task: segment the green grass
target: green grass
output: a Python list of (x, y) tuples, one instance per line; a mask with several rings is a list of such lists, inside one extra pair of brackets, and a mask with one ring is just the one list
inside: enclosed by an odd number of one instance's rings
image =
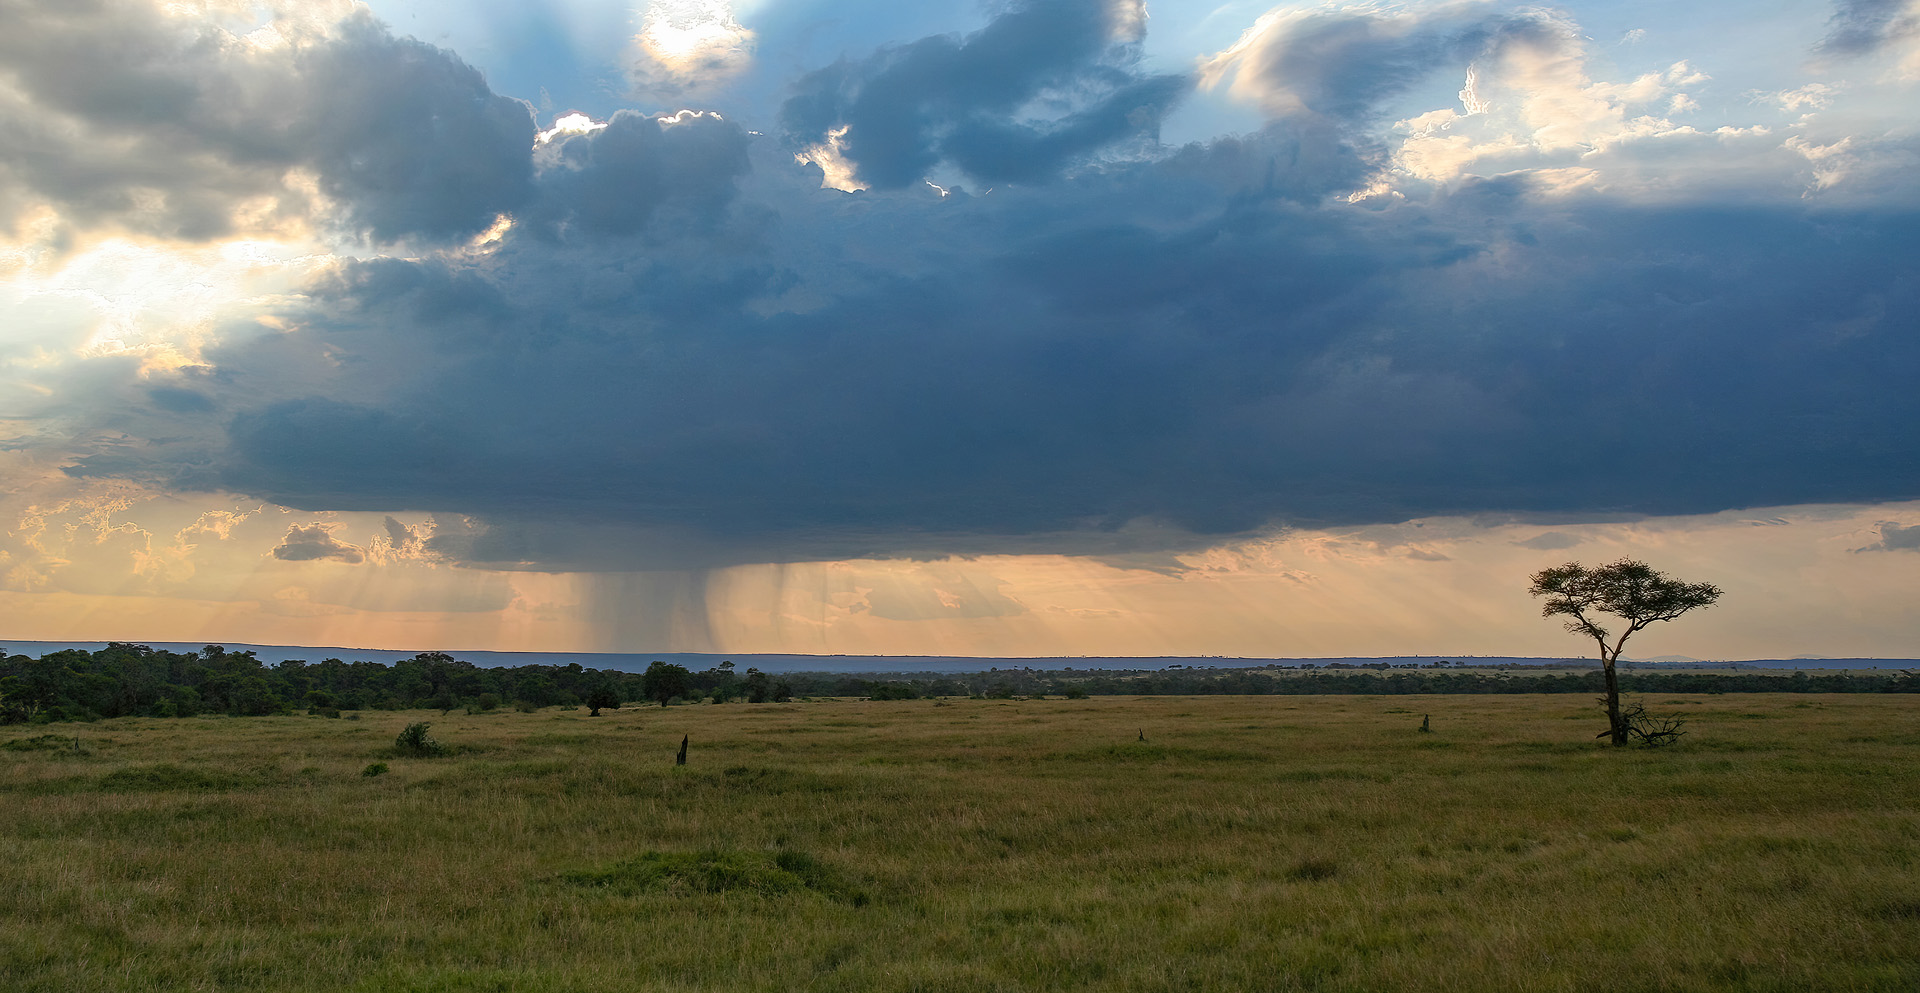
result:
[[(1470, 991), (1920, 990), (1920, 699), (1907, 696), (1731, 696), (1648, 701), (1655, 711), (1685, 713), (1690, 733), (1671, 749), (1614, 751), (1591, 740), (1604, 722), (1588, 699), (1564, 697), (1259, 697), (793, 703), (471, 715), (367, 714), (359, 722), (304, 717), (105, 721), (44, 738), (36, 729), (0, 727), (0, 988), (11, 990), (1437, 990)], [(424, 719), (452, 755), (396, 757), (395, 735)], [(689, 766), (672, 764), (682, 734), (691, 735)]]

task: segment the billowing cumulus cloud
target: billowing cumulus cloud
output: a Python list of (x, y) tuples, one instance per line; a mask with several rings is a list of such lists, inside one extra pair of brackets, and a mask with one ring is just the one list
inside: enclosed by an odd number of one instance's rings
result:
[[(1571, 16), (1475, 3), (1276, 12), (1191, 77), (1145, 64), (1136, 4), (1031, 0), (966, 35), (937, 35), (796, 73), (777, 110), (635, 108), (537, 133), (532, 114), (454, 56), (355, 16), (241, 63), (289, 88), (255, 158), (194, 130), (191, 144), (278, 198), (306, 188), (318, 228), (419, 243), (409, 257), (335, 257), (294, 293), (237, 302), (181, 362), (78, 358), (38, 371), (67, 479), (233, 494), (307, 512), (398, 515), (357, 551), (509, 570), (661, 571), (642, 585), (693, 603), (708, 569), (741, 563), (1047, 552), (1164, 564), (1172, 551), (1299, 527), (1381, 524), (1439, 515), (1574, 521), (1920, 496), (1912, 381), (1920, 366), (1920, 190), (1897, 132), (1846, 131), (1825, 107), (1745, 100), (1741, 119), (1701, 119), (1713, 67), (1668, 61), (1611, 78)], [(1268, 120), (1257, 130), (1174, 148), (1156, 142), (1158, 122), (1197, 79), (1254, 101)], [(1025, 616), (989, 584), (908, 590), (879, 585), (838, 607), (900, 617)], [(176, 109), (128, 123), (90, 109), (86, 121), (145, 143), (168, 118), (191, 130), (205, 102), (189, 87)], [(168, 64), (231, 66), (179, 42)], [(1412, 543), (1402, 555), (1440, 567), (1457, 556)], [(1567, 548), (1551, 531), (1519, 542), (1533, 552)], [(281, 548), (322, 548), (298, 525)]]
[(78, 0), (59, 4), (8, 3), (8, 29), (0, 43), (0, 123), (12, 136), (0, 154), (0, 223), (15, 230), (38, 209), (51, 209), (68, 230), (105, 229), (198, 240), (302, 226), (325, 202), (333, 205), (316, 220), (387, 242), (412, 237), (439, 240), (470, 236), (531, 197), (533, 117), (526, 103), (492, 93), (478, 72), (447, 51), (394, 35), (359, 11), (331, 21), (289, 3), (269, 25), (244, 33), (138, 0)]
[(327, 559), (352, 564), (362, 563), (366, 557), (363, 548), (338, 540), (334, 535), (335, 528), (323, 523), (292, 525), (281, 543), (272, 549), (271, 554), (277, 559), (296, 562)]
[(835, 180), (878, 189), (897, 189), (923, 182), (945, 163), (983, 184), (1044, 181), (1056, 177), (1064, 166), (1128, 138), (1152, 138), (1164, 114), (1189, 85), (1182, 76), (1144, 74), (1136, 66), (1145, 13), (1140, 0), (1034, 0), (1017, 4), (980, 31), (964, 38), (934, 36), (818, 70), (798, 80), (780, 115), (789, 136)]
[(539, 153), (540, 199), (529, 214), (529, 224), (549, 238), (571, 233), (588, 238), (637, 234), (663, 206), (680, 208), (676, 220), (703, 227), (734, 197), (736, 180), (749, 170), (745, 130), (711, 113), (688, 111), (658, 117), (620, 110), (605, 126), (543, 142)]

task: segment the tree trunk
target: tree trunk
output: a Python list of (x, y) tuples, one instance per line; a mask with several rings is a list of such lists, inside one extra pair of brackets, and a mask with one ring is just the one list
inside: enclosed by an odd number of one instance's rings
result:
[(1621, 716), (1618, 685), (1614, 656), (1604, 658), (1604, 671), (1607, 709), (1610, 723), (1611, 735), (1611, 742), (1615, 747), (1628, 745), (1627, 730)]

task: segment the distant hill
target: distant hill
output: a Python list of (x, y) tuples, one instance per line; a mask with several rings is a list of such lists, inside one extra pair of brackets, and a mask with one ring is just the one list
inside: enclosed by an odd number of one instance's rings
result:
[[(1211, 656), (1131, 657), (1016, 657), (818, 655), (729, 653), (583, 653), (466, 651), (449, 650), (447, 654), (483, 667), (577, 664), (585, 668), (641, 672), (655, 659), (698, 671), (732, 660), (741, 672), (752, 666), (771, 673), (812, 671), (854, 673), (907, 672), (958, 673), (1003, 669), (1156, 670), (1170, 668), (1223, 668), (1386, 665), (1404, 667), (1416, 666), (1589, 668), (1597, 665), (1592, 659), (1556, 657), (1501, 657), (1450, 655), (1318, 658), (1235, 658)], [(1674, 655), (1622, 662), (1623, 666), (1651, 666), (1665, 668), (1840, 669), (1889, 669), (1920, 668), (1920, 659), (1810, 658), (1726, 661)], [(294, 659), (316, 662), (329, 658), (389, 664), (418, 655), (418, 651), (224, 643), (229, 651), (249, 651), (268, 664)], [(106, 642), (45, 642), (0, 640), (0, 649), (8, 655), (40, 656), (65, 649), (100, 650)], [(184, 652), (201, 650), (205, 643), (139, 642), (160, 650)]]

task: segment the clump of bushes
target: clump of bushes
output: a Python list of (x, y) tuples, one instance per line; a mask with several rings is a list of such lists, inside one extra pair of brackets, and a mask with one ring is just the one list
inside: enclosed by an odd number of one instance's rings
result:
[(403, 756), (420, 757), (432, 757), (446, 754), (446, 747), (427, 733), (431, 725), (426, 722), (416, 722), (406, 726), (396, 738), (394, 748), (397, 753)]
[(385, 774), (389, 772), (389, 768), (387, 764), (383, 762), (376, 762), (370, 764), (364, 768), (361, 774), (364, 777), (374, 777)]

